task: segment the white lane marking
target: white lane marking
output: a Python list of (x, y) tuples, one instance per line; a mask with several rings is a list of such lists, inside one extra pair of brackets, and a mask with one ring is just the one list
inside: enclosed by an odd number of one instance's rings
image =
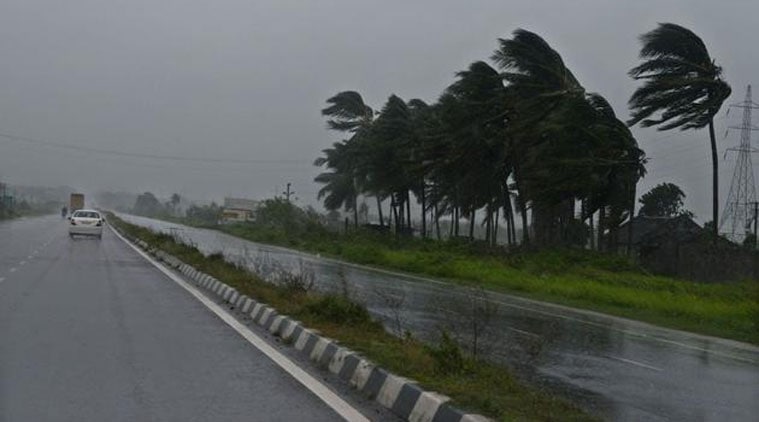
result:
[(624, 358), (607, 355), (608, 358), (622, 362), (641, 367), (659, 372), (663, 371), (663, 369), (632, 360)]
[(510, 327), (506, 327), (508, 330), (521, 334), (538, 338), (542, 338), (542, 336), (538, 334), (527, 331), (522, 330)]
[(0, 277), (0, 283), (2, 283), (5, 279), (5, 277)]
[(176, 275), (161, 265), (145, 253), (127, 241), (116, 231), (112, 229), (113, 233), (169, 278), (192, 295), (246, 340), (269, 358), (329, 406), (337, 413), (347, 421), (370, 422), (366, 417), (323, 384), (299, 367), (288, 358), (269, 345), (262, 339), (207, 297), (186, 283)]
[(18, 270), (14, 267), (11, 267), (9, 270), (10, 273), (13, 273), (17, 271)]
[(29, 260), (33, 259), (34, 255), (35, 254), (32, 254), (28, 256), (27, 259), (28, 260)]
[(19, 263), (20, 265), (21, 266), (22, 266), (26, 265), (27, 261), (23, 260)]

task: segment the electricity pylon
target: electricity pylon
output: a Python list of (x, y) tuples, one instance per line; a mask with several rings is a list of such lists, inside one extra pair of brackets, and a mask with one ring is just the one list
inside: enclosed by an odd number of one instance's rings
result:
[(751, 131), (759, 129), (752, 124), (752, 109), (759, 109), (759, 104), (752, 102), (751, 85), (749, 85), (743, 102), (729, 106), (730, 108), (743, 108), (743, 118), (741, 126), (731, 126), (732, 129), (740, 129), (740, 145), (736, 148), (730, 148), (726, 150), (725, 155), (729, 151), (737, 151), (738, 155), (726, 205), (720, 223), (720, 232), (732, 240), (738, 242), (742, 240), (749, 231), (754, 218), (753, 211), (753, 204), (756, 200), (756, 192), (753, 171), (751, 153), (759, 151), (751, 146)]

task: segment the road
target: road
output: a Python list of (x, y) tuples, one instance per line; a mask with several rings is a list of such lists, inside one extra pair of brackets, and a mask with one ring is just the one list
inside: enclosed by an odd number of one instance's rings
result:
[(57, 216), (0, 222), (0, 421), (186, 421), (295, 420), (332, 421), (341, 419), (333, 409), (289, 375), (178, 285), (170, 280), (109, 231), (105, 231), (102, 241), (94, 239), (68, 239), (65, 222)]
[[(510, 295), (491, 293), (484, 299), (495, 308), (490, 334), (486, 340), (493, 358), (510, 366), (526, 381), (554, 391), (573, 400), (592, 412), (608, 420), (631, 421), (694, 421), (754, 421), (759, 412), (759, 347), (666, 329), (624, 319), (521, 299)], [(205, 253), (222, 252), (229, 260), (254, 268), (262, 268), (261, 262), (278, 262), (293, 269), (303, 263), (315, 272), (318, 288), (327, 291), (339, 291), (346, 287), (392, 330), (400, 316), (403, 328), (422, 338), (434, 339), (440, 327), (469, 316), (466, 304), (472, 299), (472, 293), (462, 288), (427, 279), (345, 263), (287, 249), (249, 242), (216, 231), (197, 229), (156, 220), (124, 215), (131, 222), (175, 235), (179, 239), (196, 246)], [(400, 300), (387, 300), (388, 292)]]

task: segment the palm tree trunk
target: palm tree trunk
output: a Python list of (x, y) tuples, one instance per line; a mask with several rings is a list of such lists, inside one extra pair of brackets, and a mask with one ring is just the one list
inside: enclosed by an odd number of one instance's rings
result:
[(599, 210), (598, 227), (598, 234), (597, 247), (599, 251), (603, 251), (604, 249), (603, 237), (605, 228), (606, 212), (605, 206), (601, 206)]
[(441, 240), (441, 236), (439, 220), (440, 218), (439, 214), (439, 210), (437, 202), (435, 202), (434, 206), (434, 210), (435, 226), (437, 238), (438, 241)]
[(357, 230), (358, 228), (358, 212), (357, 201), (357, 197), (358, 196), (354, 197), (354, 203), (353, 207), (354, 215), (354, 226)]
[(406, 205), (407, 225), (410, 235), (412, 232), (412, 219), (410, 211), (410, 195), (408, 189), (405, 193), (406, 199)]
[(509, 216), (508, 216), (510, 227), (510, 234), (512, 241), (512, 245), (515, 245), (517, 243), (516, 232), (515, 211), (512, 200), (510, 194), (508, 197), (508, 210)]
[(474, 230), (476, 215), (476, 210), (473, 208), (470, 214), (470, 219), (469, 238), (470, 240), (474, 240)]
[(716, 239), (718, 235), (719, 221), (718, 217), (719, 209), (719, 196), (718, 173), (718, 161), (716, 139), (714, 129), (713, 119), (710, 119), (709, 124), (709, 131), (711, 147), (713, 178), (713, 199), (712, 203), (713, 213), (713, 233)]
[(455, 229), (454, 218), (455, 210), (451, 210), (451, 220), (449, 230), (449, 240), (453, 238), (454, 234), (454, 227)]
[(384, 227), (384, 223), (383, 216), (382, 205), (379, 194), (378, 196), (377, 194), (376, 198), (378, 213), (380, 225), (380, 229)]
[(492, 241), (492, 246), (496, 246), (497, 244), (498, 227), (499, 217), (500, 213), (498, 208), (496, 208), (494, 216), (493, 232)]
[(402, 195), (398, 194), (398, 200), (397, 204), (398, 212), (398, 223), (397, 230), (399, 234), (402, 233), (405, 226), (405, 218), (404, 203), (404, 199)]
[(460, 209), (457, 205), (454, 209), (454, 228), (455, 226), (454, 233), (457, 238), (460, 234), (459, 225), (460, 214), (459, 213)]
[(485, 220), (486, 226), (486, 233), (485, 240), (488, 245), (491, 243), (492, 239), (491, 237), (492, 233), (492, 213), (491, 208), (489, 203), (486, 208), (486, 216)]
[(527, 213), (525, 204), (521, 202), (520, 206), (521, 210), (520, 214), (521, 214), (523, 233), (522, 240), (522, 244), (525, 245), (529, 244), (529, 239), (530, 241), (528, 230), (529, 230)]
[(395, 232), (398, 233), (399, 221), (399, 219), (397, 211), (397, 206), (395, 196), (391, 194), (391, 208), (392, 216), (395, 226)]
[(511, 205), (511, 199), (507, 187), (505, 187), (503, 191), (504, 196), (503, 201), (504, 218), (506, 223), (507, 237), (507, 242), (508, 246), (513, 246), (514, 240), (512, 237), (512, 221), (511, 215), (513, 211)]
[(426, 238), (427, 233), (426, 230), (426, 211), (427, 213), (426, 201), (424, 181), (422, 181), (421, 197), (421, 201), (422, 213), (421, 212), (422, 218), (422, 236), (421, 236), (423, 239)]
[(627, 241), (627, 255), (632, 257), (632, 240), (634, 232), (634, 227), (633, 227), (635, 211), (636, 187), (637, 186), (633, 185), (631, 193), (630, 203), (630, 207), (629, 212), (630, 214), (628, 226)]

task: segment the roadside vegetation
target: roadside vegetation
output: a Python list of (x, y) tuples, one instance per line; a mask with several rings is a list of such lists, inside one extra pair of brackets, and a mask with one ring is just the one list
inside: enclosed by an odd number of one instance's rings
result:
[(267, 282), (235, 265), (225, 262), (221, 255), (204, 256), (196, 248), (175, 242), (171, 236), (155, 233), (147, 229), (126, 223), (111, 214), (108, 221), (123, 231), (171, 254), (202, 271), (222, 280), (242, 293), (273, 306), (281, 313), (287, 314), (358, 352), (390, 371), (418, 381), (423, 387), (451, 396), (454, 406), (504, 421), (521, 420), (594, 420), (595, 418), (565, 400), (550, 393), (521, 383), (507, 369), (472, 357), (445, 333), (438, 344), (425, 344), (408, 335), (399, 337), (388, 333), (379, 322), (372, 320), (365, 308), (351, 300), (349, 296), (337, 294), (320, 294), (308, 288), (308, 282), (291, 281), (282, 285)]
[(364, 265), (432, 277), (454, 283), (615, 315), (677, 329), (759, 344), (759, 284), (755, 279), (729, 283), (701, 283), (650, 274), (625, 255), (575, 248), (561, 248), (541, 249), (494, 247), (484, 242), (455, 239), (440, 241), (376, 232), (366, 229), (344, 231), (339, 221), (330, 222), (312, 210), (304, 210), (280, 198), (263, 201), (255, 222), (219, 225), (213, 220), (171, 219), (176, 222), (218, 230), (248, 240), (291, 248)]
[(627, 257), (579, 249), (560, 249), (512, 252), (463, 241), (441, 242), (360, 232), (338, 234), (316, 229), (298, 231), (253, 223), (218, 226), (219, 230), (245, 239), (293, 248), (371, 266), (438, 278), (461, 284), (607, 313), (678, 329), (759, 344), (759, 282), (747, 280), (743, 282), (706, 284), (648, 274)]

